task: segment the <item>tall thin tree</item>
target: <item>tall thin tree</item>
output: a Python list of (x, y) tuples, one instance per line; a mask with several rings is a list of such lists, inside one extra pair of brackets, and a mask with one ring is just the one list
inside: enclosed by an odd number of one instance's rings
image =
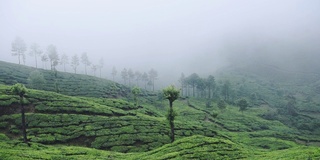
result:
[(37, 67), (37, 57), (42, 55), (43, 52), (40, 48), (38, 44), (34, 43), (30, 46), (30, 50), (29, 54), (30, 56), (34, 56), (36, 64), (36, 69)]
[(14, 41), (13, 41), (11, 45), (12, 47), (11, 52), (12, 50), (12, 56), (18, 56), (19, 63), (20, 65), (20, 59), (22, 55), (22, 58), (25, 57), (25, 53), (27, 48), (25, 43), (24, 40), (19, 37), (16, 37)]
[(13, 85), (11, 89), (11, 90), (14, 94), (18, 95), (20, 99), (19, 102), (21, 106), (21, 116), (23, 136), (24, 143), (28, 143), (26, 128), (25, 110), (23, 103), (23, 101), (24, 97), (27, 92), (27, 90), (25, 86), (22, 84), (18, 83), (14, 85)]
[(172, 85), (164, 89), (163, 90), (164, 98), (169, 100), (169, 105), (170, 107), (168, 113), (167, 118), (169, 122), (171, 132), (170, 136), (171, 142), (174, 142), (175, 138), (174, 121), (176, 115), (174, 111), (173, 110), (173, 102), (180, 97), (179, 96), (180, 91), (177, 89)]
[(87, 76), (87, 67), (90, 66), (91, 62), (90, 62), (86, 52), (84, 52), (81, 57), (81, 62), (84, 64), (85, 68), (85, 73)]

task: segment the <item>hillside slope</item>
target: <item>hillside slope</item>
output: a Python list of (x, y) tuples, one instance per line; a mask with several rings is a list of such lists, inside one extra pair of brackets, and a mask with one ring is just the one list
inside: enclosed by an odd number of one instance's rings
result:
[(0, 84), (11, 85), (16, 83), (20, 83), (24, 84), (29, 88), (33, 88), (33, 86), (29, 84), (28, 79), (30, 75), (33, 71), (39, 71), (43, 75), (45, 80), (45, 84), (41, 88), (42, 90), (51, 91), (56, 91), (55, 83), (58, 83), (59, 93), (67, 95), (76, 96), (99, 97), (114, 97), (112, 98), (121, 97), (128, 97), (128, 93), (130, 93), (130, 89), (123, 85), (104, 79), (91, 76), (61, 72), (56, 73), (53, 71), (41, 69), (37, 69), (33, 67), (24, 66), (16, 64), (0, 61)]

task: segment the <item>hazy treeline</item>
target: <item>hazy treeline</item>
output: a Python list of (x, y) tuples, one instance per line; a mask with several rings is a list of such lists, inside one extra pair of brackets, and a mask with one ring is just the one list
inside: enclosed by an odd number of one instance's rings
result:
[[(66, 66), (69, 66), (73, 69), (73, 73), (79, 73), (79, 70), (81, 63), (84, 68), (84, 74), (86, 75), (90, 74), (96, 77), (98, 73), (101, 79), (102, 69), (104, 66), (104, 59), (105, 58), (101, 57), (98, 63), (91, 62), (89, 57), (87, 53), (83, 52), (81, 55), (75, 54), (71, 57), (64, 53), (60, 55), (57, 51), (57, 47), (51, 44), (47, 46), (45, 51), (36, 43), (31, 44), (28, 50), (27, 45), (22, 38), (16, 37), (11, 45), (12, 56), (17, 56), (19, 64), (23, 63), (25, 66), (26, 60), (26, 53), (35, 60), (35, 67), (39, 68), (38, 60), (42, 61), (42, 69), (49, 69), (55, 71), (57, 66), (60, 65), (63, 67), (63, 71), (67, 73)], [(111, 73), (113, 82), (118, 75), (123, 81), (118, 82), (130, 87), (134, 86), (138, 86), (147, 90), (148, 89), (154, 91), (155, 87), (154, 82), (158, 77), (158, 73), (155, 69), (151, 69), (147, 72), (136, 71), (129, 69), (124, 68), (119, 72), (116, 67), (113, 67)]]

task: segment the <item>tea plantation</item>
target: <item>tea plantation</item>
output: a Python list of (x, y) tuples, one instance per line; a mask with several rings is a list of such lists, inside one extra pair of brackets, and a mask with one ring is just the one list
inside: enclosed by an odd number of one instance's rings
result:
[[(269, 113), (271, 108), (267, 105), (261, 105), (257, 107), (251, 107), (242, 114), (237, 106), (231, 104), (223, 111), (218, 108), (216, 101), (213, 101), (212, 106), (208, 107), (204, 99), (196, 98), (181, 98), (174, 102), (174, 108), (177, 114), (175, 122), (175, 129), (176, 141), (171, 143), (169, 138), (170, 128), (166, 118), (168, 102), (164, 100), (156, 98), (155, 94), (145, 91), (140, 96), (140, 105), (133, 105), (129, 88), (111, 81), (89, 76), (58, 72), (59, 93), (54, 92), (57, 79), (50, 71), (40, 70), (46, 80), (46, 84), (42, 90), (33, 90), (27, 79), (34, 68), (21, 66), (8, 63), (0, 62), (0, 159), (320, 159), (319, 136), (291, 127), (277, 120), (265, 120), (261, 115)], [(28, 89), (23, 104), (26, 109), (27, 132), (29, 144), (22, 143), (21, 122), (21, 111), (19, 101), (19, 97), (11, 92), (11, 85), (18, 83), (26, 84)]]

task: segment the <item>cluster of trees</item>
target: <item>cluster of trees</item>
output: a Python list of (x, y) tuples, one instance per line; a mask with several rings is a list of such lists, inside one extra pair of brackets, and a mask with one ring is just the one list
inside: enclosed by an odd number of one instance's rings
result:
[[(125, 67), (121, 72), (121, 77), (123, 80), (123, 84), (127, 85), (130, 87), (134, 86), (132, 85), (138, 86), (147, 90), (147, 86), (151, 86), (150, 87), (153, 92), (155, 88), (155, 79), (156, 81), (158, 77), (158, 73), (156, 70), (152, 69), (147, 72), (133, 71), (132, 69), (128, 69), (128, 71)], [(117, 71), (115, 67), (113, 67), (112, 71), (111, 75), (112, 73), (113, 81), (117, 73)], [(143, 82), (142, 84), (139, 82)]]
[[(66, 72), (66, 64), (70, 64), (74, 71), (74, 73), (77, 73), (77, 70), (80, 64), (80, 61), (84, 66), (85, 73), (87, 76), (87, 70), (90, 65), (95, 77), (98, 69), (100, 72), (100, 78), (101, 76), (101, 70), (104, 66), (104, 62), (103, 58), (101, 58), (98, 64), (93, 64), (89, 59), (87, 53), (82, 53), (80, 59), (77, 54), (73, 55), (70, 61), (68, 55), (67, 56), (64, 52), (61, 56), (58, 54), (56, 46), (52, 45), (52, 44), (47, 46), (46, 51), (44, 52), (37, 43), (34, 43), (30, 45), (29, 54), (30, 56), (34, 58), (35, 62), (35, 67), (38, 68), (38, 59), (42, 60), (43, 68), (47, 70), (47, 62), (49, 62), (51, 71), (52, 70), (56, 70), (57, 65), (63, 65), (64, 72)], [(21, 64), (21, 60), (23, 61), (23, 65), (24, 63), (25, 65), (26, 59), (27, 46), (23, 39), (19, 38), (21, 37), (16, 37), (12, 43), (12, 47), (11, 52), (12, 50), (12, 56), (17, 56), (19, 64)]]
[(198, 75), (199, 74), (194, 73), (186, 77), (182, 72), (180, 79), (179, 78), (179, 82), (181, 85), (181, 96), (188, 96), (205, 98), (206, 97), (210, 99), (214, 96), (216, 85), (214, 76), (210, 75), (206, 78), (203, 78)]

